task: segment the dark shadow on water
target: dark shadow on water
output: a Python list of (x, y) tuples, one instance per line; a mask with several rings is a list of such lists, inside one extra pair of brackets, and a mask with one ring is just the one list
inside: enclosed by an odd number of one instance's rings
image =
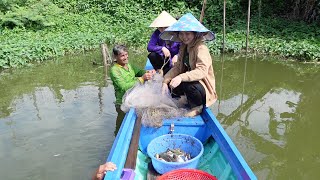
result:
[(125, 116), (125, 112), (122, 111), (120, 107), (120, 105), (115, 105), (116, 110), (118, 115), (117, 116), (116, 123), (116, 127), (114, 133), (115, 137), (116, 136), (118, 132), (120, 127), (121, 127), (122, 122)]

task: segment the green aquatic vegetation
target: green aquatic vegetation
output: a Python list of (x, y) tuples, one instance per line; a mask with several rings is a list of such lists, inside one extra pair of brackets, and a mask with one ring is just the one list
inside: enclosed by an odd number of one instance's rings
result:
[[(97, 4), (92, 5), (92, 9), (84, 10), (78, 6), (82, 5), (86, 6), (84, 1), (79, 1), (71, 6), (65, 6), (68, 2), (63, 3), (58, 1), (52, 1), (56, 3), (59, 2), (57, 7), (60, 11), (55, 11), (55, 16), (50, 16), (53, 25), (40, 29), (30, 28), (24, 24), (16, 25), (11, 29), (7, 26), (2, 26), (0, 41), (0, 68), (18, 67), (23, 66), (31, 62), (40, 62), (44, 60), (51, 59), (68, 54), (77, 53), (99, 48), (101, 43), (115, 44), (116, 43), (123, 43), (131, 46), (142, 47), (146, 44), (153, 30), (154, 29), (148, 28), (149, 23), (157, 16), (157, 13), (147, 13), (141, 8), (135, 8), (132, 6), (119, 6), (118, 2), (114, 1), (110, 4), (101, 4), (102, 1)], [(108, 9), (113, 2), (116, 9)], [(26, 5), (23, 9), (34, 9)], [(4, 16), (10, 16), (9, 12)], [(145, 6), (149, 2), (144, 2)], [(43, 0), (40, 4), (47, 1)], [(133, 1), (130, 5), (135, 4)], [(156, 6), (154, 9), (160, 8)], [(21, 12), (21, 9), (16, 11)]]
[[(249, 52), (271, 55), (277, 55), (286, 58), (293, 58), (302, 61), (312, 61), (316, 62), (320, 60), (320, 35), (319, 27), (315, 24), (308, 25), (308, 24), (301, 22), (295, 22), (293, 21), (288, 23), (287, 20), (276, 18), (266, 18), (259, 20), (253, 17), (251, 24), (249, 38)], [(239, 21), (230, 28), (234, 30), (227, 31), (225, 47), (226, 52), (230, 52), (237, 53), (245, 51), (246, 45), (246, 27), (244, 21)], [(222, 49), (222, 36), (219, 32), (217, 35), (217, 43), (209, 44), (209, 47), (212, 52), (220, 53), (216, 49)]]
[[(25, 66), (33, 62), (39, 62), (68, 54), (78, 53), (99, 48), (100, 43), (107, 43), (112, 45), (116, 43), (123, 43), (137, 48), (146, 53), (146, 46), (153, 29), (148, 27), (152, 20), (164, 9), (168, 11), (174, 16), (179, 16), (187, 12), (191, 12), (198, 18), (200, 14), (201, 4), (197, 1), (179, 1), (172, 3), (164, 0), (134, 1), (99, 0), (90, 2), (83, 0), (39, 0), (14, 0), (12, 1), (0, 1), (0, 42), (0, 68), (5, 68)], [(303, 61), (319, 61), (320, 57), (320, 29), (318, 25), (291, 21), (275, 18), (262, 17), (259, 19), (253, 15), (250, 28), (249, 48), (251, 53), (257, 53), (281, 56), (287, 58), (294, 58)], [(244, 52), (246, 44), (246, 24), (239, 0), (227, 3), (227, 30), (225, 48), (226, 52), (235, 53)], [(207, 43), (212, 54), (220, 54), (222, 49), (222, 34), (221, 7), (212, 2), (208, 2), (204, 22), (205, 26), (214, 31), (217, 37), (215, 41)]]
[(52, 20), (62, 13), (62, 9), (59, 8), (54, 4), (48, 0), (41, 0), (39, 1), (27, 1), (22, 4), (15, 4), (14, 2), (5, 6), (8, 8), (4, 14), (0, 14), (0, 26), (6, 28), (12, 29), (16, 27), (21, 27), (34, 30), (42, 29), (48, 27), (56, 25)]

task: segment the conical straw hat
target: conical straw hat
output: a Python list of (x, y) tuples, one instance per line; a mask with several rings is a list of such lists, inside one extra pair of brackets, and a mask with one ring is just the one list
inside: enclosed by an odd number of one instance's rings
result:
[(168, 27), (175, 23), (177, 20), (170, 15), (170, 14), (165, 11), (161, 11), (163, 12), (151, 23), (149, 27)]
[(164, 40), (168, 40), (177, 42), (181, 42), (181, 41), (178, 36), (178, 33), (176, 32), (184, 31), (188, 31), (197, 32), (203, 34), (204, 39), (209, 41), (215, 39), (215, 34), (202, 25), (191, 13), (186, 13), (188, 14), (183, 15), (178, 21), (169, 27), (165, 29), (165, 30), (162, 34), (161, 32), (160, 38)]

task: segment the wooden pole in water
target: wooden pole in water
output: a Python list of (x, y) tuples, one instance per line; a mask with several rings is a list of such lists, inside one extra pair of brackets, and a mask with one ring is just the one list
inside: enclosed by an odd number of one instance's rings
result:
[(246, 80), (247, 63), (247, 56), (249, 45), (249, 32), (250, 28), (249, 30), (250, 24), (250, 12), (251, 0), (248, 0), (248, 12), (247, 23), (247, 27), (246, 44), (246, 50), (245, 63), (244, 72), (243, 83), (242, 90), (241, 103), (241, 107), (240, 111), (242, 115), (243, 109), (244, 99), (245, 88)]
[(101, 50), (103, 61), (104, 66), (106, 67), (108, 63), (107, 56), (107, 54), (105, 50), (105, 44), (102, 43), (101, 46)]
[(112, 63), (112, 59), (107, 46), (106, 44), (102, 43), (101, 46), (101, 50), (103, 58), (104, 65), (106, 66), (111, 64)]
[(223, 54), (225, 51), (225, 38), (226, 30), (225, 26), (226, 22), (226, 0), (224, 0), (223, 15)]
[[(223, 15), (223, 45), (222, 56), (221, 71), (220, 88), (219, 96), (222, 96), (222, 91), (223, 77), (224, 71), (223, 73), (224, 68), (224, 64), (225, 42), (225, 36), (226, 32), (225, 28), (226, 16), (226, 0), (224, 0)], [(219, 99), (218, 108), (218, 114), (220, 111), (221, 99)]]
[(246, 55), (248, 51), (249, 46), (248, 48), (249, 44), (249, 34), (250, 20), (250, 12), (251, 0), (249, 0), (248, 3), (248, 10), (247, 25), (247, 29), (246, 44)]
[(101, 49), (103, 61), (105, 72), (105, 81), (107, 78), (108, 66), (111, 65), (112, 61), (111, 55), (110, 54), (108, 50), (108, 48), (106, 44), (102, 43), (101, 45)]
[(262, 5), (261, 0), (259, 0), (258, 7), (258, 11), (259, 17), (258, 15), (259, 20), (258, 29), (260, 29), (260, 25), (261, 15), (261, 3)]
[(199, 19), (200, 23), (202, 23), (204, 17), (204, 13), (206, 4), (206, 0), (204, 0), (203, 3), (202, 9), (200, 17), (200, 21)]

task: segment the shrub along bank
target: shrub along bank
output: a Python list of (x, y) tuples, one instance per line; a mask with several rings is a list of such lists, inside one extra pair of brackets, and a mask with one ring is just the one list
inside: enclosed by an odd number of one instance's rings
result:
[[(123, 0), (97, 0), (89, 2), (82, 0), (14, 0), (9, 2), (0, 0), (0, 43), (0, 68), (6, 68), (24, 66), (34, 62), (39, 62), (72, 53), (77, 53), (98, 48), (102, 42), (110, 44), (121, 43), (136, 47), (144, 51), (153, 29), (147, 27), (161, 11), (165, 9), (175, 16), (180, 16), (187, 12), (191, 12), (199, 18), (202, 1), (178, 1), (170, 3), (164, 0), (137, 1)], [(320, 61), (320, 56), (320, 25), (291, 21), (269, 17), (257, 17), (253, 15), (250, 30), (250, 51), (254, 52), (279, 55), (305, 61)], [(228, 5), (230, 13), (226, 15), (234, 18), (227, 19), (226, 51), (234, 53), (243, 51), (245, 47), (246, 25), (245, 12), (240, 16), (234, 16), (241, 10), (239, 6), (240, 0)], [(221, 8), (215, 9), (214, 3), (207, 6), (204, 24), (217, 34), (216, 41), (208, 43), (212, 54), (220, 54), (222, 47), (222, 23)], [(230, 11), (237, 8), (238, 12)]]

